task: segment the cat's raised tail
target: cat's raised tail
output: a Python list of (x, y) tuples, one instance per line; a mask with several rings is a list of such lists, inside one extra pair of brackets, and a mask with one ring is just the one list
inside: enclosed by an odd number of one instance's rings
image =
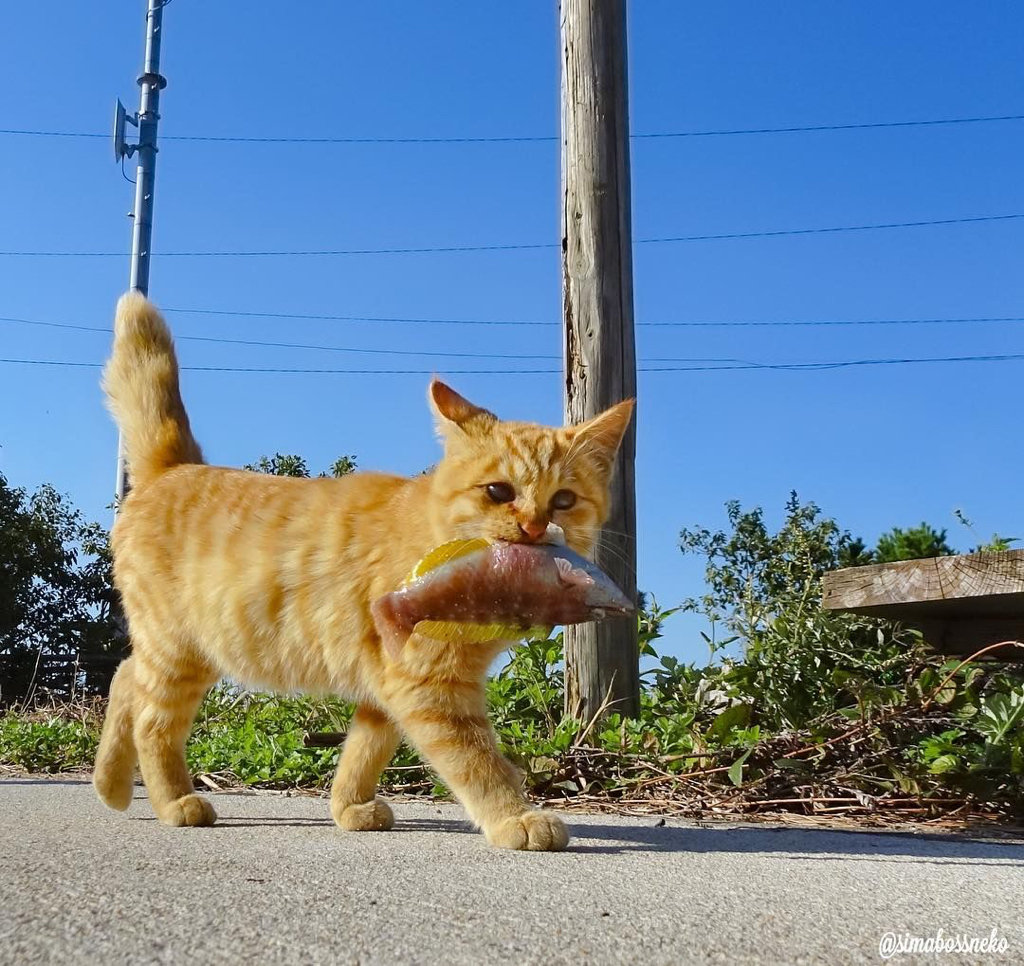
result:
[(169, 468), (184, 463), (203, 463), (203, 457), (199, 446), (192, 434), (179, 389), (178, 365), (170, 331), (158, 311), (142, 294), (133, 291), (122, 296), (117, 306), (112, 354), (104, 372), (103, 383), (110, 409), (124, 436), (132, 487), (139, 487)]

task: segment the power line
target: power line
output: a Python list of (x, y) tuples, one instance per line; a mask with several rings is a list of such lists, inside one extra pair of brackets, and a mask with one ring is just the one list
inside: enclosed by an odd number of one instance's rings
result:
[[(513, 319), (506, 320), (453, 318), (349, 315), (226, 310), (194, 308), (176, 308), (160, 307), (165, 314), (190, 314), (250, 318), (264, 318), (305, 321), (333, 321), (350, 323), (479, 326), (519, 326), (552, 327), (563, 325), (560, 321)], [(945, 317), (910, 319), (830, 319), (808, 320), (698, 320), (640, 321), (635, 325), (645, 327), (789, 327), (824, 326), (876, 326), (1003, 323), (1024, 323), (1023, 317)]]
[(649, 372), (711, 371), (728, 371), (746, 369), (752, 369), (782, 371), (821, 371), (855, 367), (931, 364), (943, 363), (947, 364), (989, 362), (1024, 361), (1024, 354), (990, 354), (972, 356), (916, 357), (848, 360), (827, 362), (791, 363), (750, 363), (704, 367), (643, 367), (638, 371)]
[[(704, 137), (739, 136), (922, 127), (1004, 122), (1024, 120), (1024, 114), (1005, 115), (817, 125), (724, 129), (713, 129), (634, 133), (629, 136), (635, 140), (699, 138)], [(554, 143), (560, 139), (557, 135), (533, 136), (379, 137), (230, 136), (214, 135), (163, 135), (162, 141), (232, 143), (296, 144), (452, 144)], [(69, 138), (108, 138), (110, 133), (19, 129), (0, 129), (0, 135)]]
[(759, 231), (651, 238), (635, 240), (635, 244), (654, 244), (716, 240), (725, 240), (758, 237), (767, 237), (865, 231), (873, 230), (921, 227), (1018, 219), (1024, 217), (1022, 213), (1011, 214), (927, 220), (865, 225)]
[[(520, 354), (498, 353), (452, 352), (372, 348), (285, 342), (175, 334), (175, 341), (191, 341), (249, 346), (343, 352), (361, 354), (412, 356), (514, 360), (559, 360), (562, 356), (549, 354)], [(13, 323), (44, 327), (112, 334), (112, 328), (6, 317), (0, 317), (0, 322)]]
[(561, 322), (541, 320), (494, 320), (442, 318), (353, 316), (329, 314), (284, 313), (272, 312), (160, 307), (165, 314), (191, 314), (240, 317), (241, 318), (267, 318), (291, 320), (320, 321), (334, 321), (356, 323), (376, 323), (458, 325), (529, 326), (558, 326)]
[[(360, 346), (326, 345), (304, 342), (285, 342), (198, 335), (183, 335), (175, 333), (175, 339), (182, 341), (222, 343), (229, 345), (248, 345), (275, 348), (311, 349), (317, 351), (365, 353), (380, 355), (417, 355), (462, 359), (542, 360), (562, 359), (560, 355), (531, 353), (487, 352), (446, 352), (430, 350), (369, 348)], [(970, 319), (840, 319), (760, 321), (752, 320), (676, 322), (640, 322), (636, 325), (661, 328), (693, 326), (726, 328), (832, 326), (921, 326), (958, 324), (1023, 323), (1024, 317), (978, 317)], [(348, 316), (323, 316), (286, 312), (245, 312), (211, 308), (164, 308), (163, 312), (171, 312), (274, 319), (386, 323), (390, 322), (472, 326), (533, 326), (556, 327), (562, 324), (555, 322), (430, 319), (399, 319), (391, 317), (371, 319)], [(110, 336), (113, 330), (105, 326), (86, 326), (64, 322), (48, 322), (37, 319), (24, 319), (0, 316), (0, 323), (99, 333)], [(736, 360), (700, 360), (700, 362), (740, 362)], [(653, 358), (645, 362), (663, 362), (678, 361)]]
[[(561, 247), (558, 243), (526, 243), (516, 244), (444, 246), (368, 249), (229, 251), (172, 251), (152, 254), (162, 257), (296, 257), (401, 255), (548, 250)], [(752, 231), (634, 239), (636, 245), (807, 235), (967, 224), (1014, 220), (1024, 218), (1024, 213), (1005, 214), (844, 226)], [(0, 256), (19, 257), (126, 257), (124, 252), (102, 251), (0, 251)]]
[[(560, 327), (562, 322), (555, 320), (508, 319), (504, 320), (486, 319), (351, 315), (226, 310), (195, 308), (176, 308), (160, 307), (165, 314), (189, 314), (249, 318), (263, 318), (306, 321), (323, 321), (374, 324), (414, 324), (423, 325)], [(802, 320), (698, 320), (640, 321), (635, 325), (646, 327), (790, 327), (823, 326), (878, 326), (1003, 323), (1024, 323), (1023, 317), (946, 317), (907, 319), (834, 319)]]
[[(734, 364), (639, 367), (638, 371), (648, 373), (737, 371), (746, 370), (795, 371), (821, 371), (855, 367), (906, 365), (915, 364), (949, 364), (1024, 361), (1024, 354), (992, 354), (992, 355), (864, 359), (801, 363), (758, 363), (738, 361)], [(272, 374), (328, 374), (427, 375), (435, 374), (462, 375), (474, 374), (499, 375), (561, 374), (561, 368), (539, 369), (363, 369), (195, 366), (181, 366), (182, 371)], [(0, 363), (39, 366), (89, 368), (100, 369), (103, 363), (78, 362), (70, 361), (0, 358)]]
[[(401, 255), (530, 250), (551, 249), (559, 246), (555, 243), (527, 243), (517, 244), (445, 246), (374, 249), (318, 250), (208, 251), (172, 251), (151, 253), (160, 257), (288, 257)], [(126, 253), (118, 251), (0, 251), (0, 256), (43, 257), (125, 257)]]
[[(480, 374), (495, 375), (552, 374), (562, 371), (558, 369), (423, 369), (419, 370), (387, 369), (336, 369), (263, 367), (180, 366), (180, 371), (203, 372), (218, 372), (280, 374), (337, 374), (418, 375), (445, 374), (454, 375)], [(103, 368), (103, 363), (77, 362), (71, 361), (18, 359), (0, 358), (0, 363), (41, 366), (87, 368), (99, 369)]]
[(639, 133), (631, 134), (632, 139), (642, 139), (704, 137), (826, 132), (835, 131), (900, 128), (1014, 121), (1024, 119), (1024, 115), (1003, 115), (883, 122), (874, 122), (758, 128), (705, 130), (661, 133)]
[[(478, 353), (473, 352), (389, 349), (312, 344), (176, 334), (174, 340), (249, 346), (341, 352), (362, 354), (507, 360), (561, 360), (561, 355), (545, 354)], [(0, 322), (21, 324), (33, 326), (99, 333), (111, 336), (112, 328), (8, 317), (0, 317)], [(732, 358), (667, 358), (657, 357), (643, 361), (661, 362), (718, 363), (724, 364), (743, 363), (744, 360)]]
[[(946, 318), (901, 319), (830, 319), (808, 320), (742, 320), (656, 321), (640, 322), (636, 325), (654, 327), (766, 327), (851, 326), (879, 326), (960, 324), (1017, 323), (1024, 322), (1024, 317), (981, 317), (965, 318), (950, 317)], [(545, 323), (555, 325), (561, 323)]]

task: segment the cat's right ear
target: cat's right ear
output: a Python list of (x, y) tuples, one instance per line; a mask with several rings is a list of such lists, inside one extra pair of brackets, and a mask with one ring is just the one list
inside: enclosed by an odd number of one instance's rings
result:
[(433, 379), (428, 390), (429, 399), (436, 418), (439, 435), (446, 440), (459, 435), (473, 435), (489, 431), (497, 421), (497, 417), (492, 413), (472, 403), (438, 379)]

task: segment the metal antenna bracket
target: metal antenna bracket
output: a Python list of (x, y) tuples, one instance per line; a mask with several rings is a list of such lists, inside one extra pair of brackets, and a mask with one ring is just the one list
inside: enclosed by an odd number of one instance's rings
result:
[(165, 77), (158, 73), (146, 72), (138, 75), (137, 82), (139, 86), (148, 85), (151, 89), (162, 90), (167, 87), (167, 81)]
[(115, 107), (113, 133), (113, 141), (115, 162), (119, 163), (125, 157), (130, 158), (136, 149), (135, 145), (128, 144), (125, 140), (126, 123), (138, 126), (137, 115), (128, 115), (126, 109), (118, 98)]

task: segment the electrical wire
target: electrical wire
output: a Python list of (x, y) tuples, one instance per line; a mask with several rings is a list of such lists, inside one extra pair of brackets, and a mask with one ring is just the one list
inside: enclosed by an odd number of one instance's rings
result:
[[(1019, 121), (1024, 119), (1024, 113), (1003, 115), (872, 122), (772, 127), (694, 130), (632, 133), (630, 139), (641, 140), (810, 133), (880, 129), (910, 128)], [(553, 143), (560, 140), (558, 135), (533, 136), (377, 137), (230, 136), (222, 135), (172, 135), (161, 135), (161, 141), (286, 144), (456, 144)], [(107, 138), (109, 133), (22, 129), (0, 129), (0, 135), (75, 138)]]
[[(218, 337), (175, 334), (175, 340), (263, 347), (342, 352), (360, 354), (411, 356), (508, 360), (561, 360), (562, 356), (554, 354), (534, 354), (455, 352), (427, 350), (412, 350), (353, 347)], [(7, 317), (0, 317), (0, 322), (51, 328), (99, 333), (111, 335), (112, 329), (105, 327)], [(735, 358), (663, 358), (659, 357), (646, 360), (652, 362), (688, 362), (732, 364), (745, 362)]]
[[(907, 319), (742, 320), (724, 320), (637, 322), (636, 327), (704, 327), (737, 328), (757, 327), (910, 326), (925, 326), (955, 324), (1021, 324), (1024, 317), (963, 317)], [(558, 321), (451, 319), (392, 317), (373, 317), (177, 308), (161, 308), (165, 314), (193, 314), (247, 318), (263, 318), (293, 320), (340, 321), (351, 323), (385, 324), (389, 323), (430, 325), (562, 327)], [(362, 351), (342, 347), (300, 343), (275, 342), (175, 334), (177, 339), (235, 344), (333, 351)], [(17, 317), (0, 317), (0, 322), (105, 333), (109, 335), (113, 331), (106, 327), (26, 319)], [(428, 355), (439, 354), (427, 351), (420, 353), (409, 350), (375, 350), (383, 353)], [(498, 356), (502, 358), (557, 358), (554, 356), (525, 354)], [(472, 357), (491, 357), (487, 354), (466, 354)]]
[[(342, 352), (360, 354), (488, 359), (515, 360), (558, 360), (561, 356), (550, 354), (522, 354), (498, 353), (453, 352), (356, 347), (231, 338), (208, 336), (184, 335), (175, 333), (175, 341), (190, 341), (248, 346)], [(7, 317), (0, 317), (0, 322), (72, 330), (112, 334), (112, 329), (105, 327)]]
[[(359, 316), (328, 314), (230, 310), (195, 308), (170, 308), (161, 306), (161, 311), (167, 314), (189, 314), (246, 318), (262, 318), (307, 321), (320, 321), (375, 324), (447, 325), (462, 326), (506, 326), (559, 327), (563, 324), (557, 320), (486, 319), (386, 316)], [(834, 326), (876, 326), (1011, 323), (1024, 323), (1024, 317), (958, 317), (865, 319), (757, 320), (742, 319), (732, 320), (698, 320), (640, 321), (635, 323), (637, 327), (777, 327)]]
[[(863, 359), (801, 363), (769, 363), (741, 362), (720, 365), (640, 366), (637, 372), (650, 373), (737, 371), (741, 370), (796, 371), (822, 371), (856, 367), (931, 364), (952, 364), (1024, 361), (1024, 354), (990, 354), (992, 355)], [(360, 369), (262, 367), (188, 366), (182, 366), (181, 371), (272, 374), (333, 374), (420, 375), (442, 374), (455, 375), (505, 375), (562, 374), (562, 368), (536, 369)], [(103, 363), (27, 359), (0, 358), (0, 363), (50, 367), (103, 368)]]
[[(527, 250), (549, 250), (562, 247), (559, 243), (526, 243), (520, 244), (433, 246), (399, 248), (310, 250), (206, 251), (172, 251), (151, 253), (156, 257), (295, 257), (401, 255), (520, 251)], [(1024, 219), (1024, 213), (1005, 214), (828, 227), (753, 231), (634, 239), (634, 244), (639, 245), (840, 233), (997, 222)], [(0, 252), (0, 256), (13, 257), (129, 257), (127, 252), (119, 251), (41, 251), (9, 250)]]

